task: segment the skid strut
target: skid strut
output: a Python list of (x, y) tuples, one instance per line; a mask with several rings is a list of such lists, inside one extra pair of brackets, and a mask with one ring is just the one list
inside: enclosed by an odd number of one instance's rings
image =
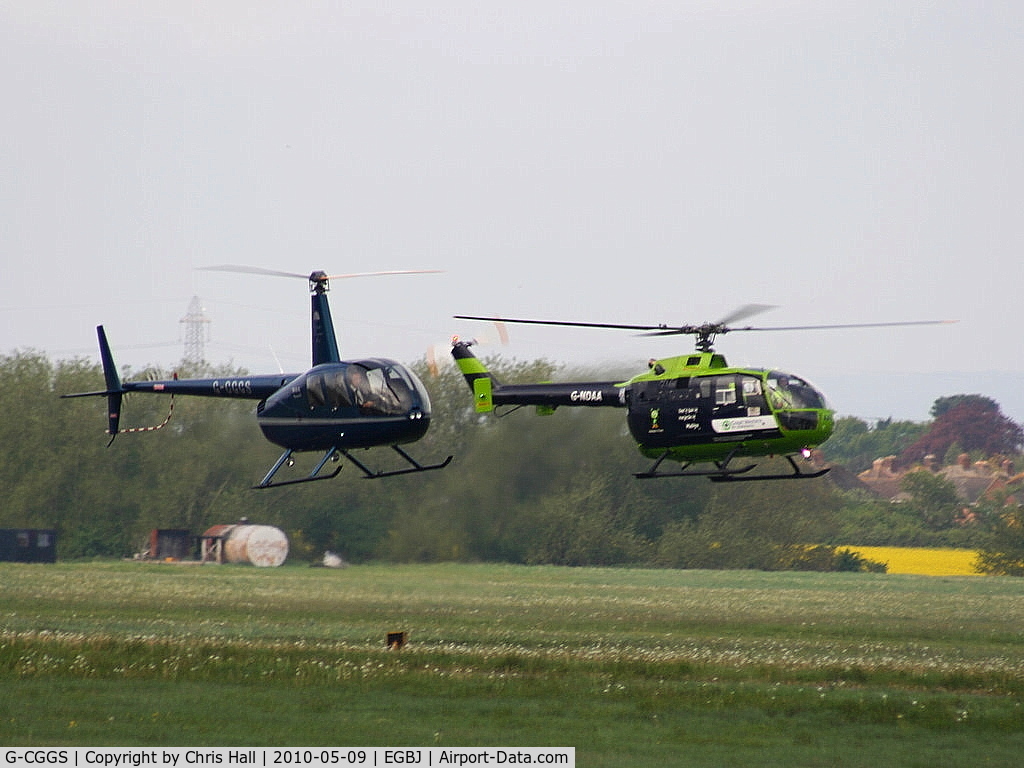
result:
[[(329, 449), (309, 474), (304, 477), (278, 482), (273, 482), (274, 475), (285, 465), (291, 466), (294, 462), (292, 449), (287, 449), (276, 462), (261, 481), (253, 488), (262, 489), (332, 479), (338, 475), (343, 467), (339, 460), (343, 457), (360, 469), (366, 479), (372, 479), (442, 469), (452, 461), (453, 457), (449, 456), (442, 462), (430, 465), (422, 465), (396, 444), (391, 446), (410, 466), (401, 469), (388, 471), (372, 470), (346, 450), (335, 448)], [(320, 474), (330, 461), (339, 463), (332, 472)]]
[(282, 467), (286, 465), (291, 466), (294, 462), (292, 449), (287, 449), (281, 456), (262, 480), (253, 488), (262, 489), (272, 487), (277, 487), (321, 480), (331, 479), (339, 474), (343, 465), (339, 464), (331, 473), (321, 475), (320, 473), (329, 461), (333, 460), (337, 462), (340, 458), (340, 453), (336, 448), (331, 448), (324, 455), (317, 465), (306, 477), (274, 483), (273, 478)]

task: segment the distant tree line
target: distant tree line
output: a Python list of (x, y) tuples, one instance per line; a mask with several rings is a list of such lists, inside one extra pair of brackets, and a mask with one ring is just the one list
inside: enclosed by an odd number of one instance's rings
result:
[[(651, 567), (864, 570), (877, 566), (848, 555), (842, 545), (942, 545), (986, 548), (993, 571), (1024, 572), (1024, 541), (1012, 510), (992, 502), (978, 513), (984, 523), (966, 528), (954, 522), (948, 492), (927, 481), (909, 491), (914, 501), (895, 507), (826, 481), (749, 483), (720, 486), (701, 479), (636, 481), (631, 474), (648, 463), (634, 448), (621, 411), (565, 409), (541, 418), (528, 409), (499, 418), (477, 415), (462, 378), (452, 368), (432, 376), (424, 360), (415, 366), (430, 391), (435, 415), (428, 437), (408, 449), (426, 461), (455, 453), (453, 464), (439, 472), (369, 481), (347, 466), (335, 480), (261, 491), (250, 489), (280, 453), (259, 434), (252, 402), (179, 397), (170, 424), (156, 433), (119, 435), (108, 449), (104, 399), (59, 400), (59, 393), (102, 389), (100, 366), (84, 359), (52, 361), (38, 352), (21, 351), (0, 357), (0, 527), (57, 528), (60, 558), (123, 557), (142, 550), (152, 528), (186, 528), (198, 535), (210, 526), (244, 518), (281, 527), (292, 541), (292, 558), (315, 560), (330, 550), (353, 562), (381, 559), (399, 562), (476, 561), (571, 565), (646, 565)], [(946, 402), (930, 424), (886, 421), (871, 425), (857, 419), (840, 419), (825, 456), (858, 472), (879, 455), (901, 455), (941, 429), (947, 440), (951, 412), (975, 426), (982, 414), (1000, 435), (999, 449), (1020, 449), (1020, 427), (977, 408), (978, 401)], [(541, 381), (559, 376), (586, 377), (594, 372), (564, 372), (548, 361), (490, 360), (508, 381)], [(171, 404), (168, 397), (135, 395), (123, 403), (122, 426), (162, 423)], [(223, 367), (183, 368), (181, 375), (242, 375), (244, 371)], [(986, 450), (965, 433), (955, 433), (947, 449)], [(125, 376), (168, 376), (166, 371), (125, 371)], [(384, 463), (388, 451), (368, 452), (369, 462)]]

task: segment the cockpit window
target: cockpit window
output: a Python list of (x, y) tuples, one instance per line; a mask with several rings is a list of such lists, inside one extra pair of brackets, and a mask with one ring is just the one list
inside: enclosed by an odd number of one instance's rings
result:
[(405, 413), (417, 406), (429, 416), (429, 400), (420, 383), (408, 372), (397, 364), (379, 364), (368, 361), (335, 366), (328, 369), (315, 371), (307, 375), (305, 385), (307, 402), (311, 409), (325, 406), (335, 409), (355, 406), (365, 413), (388, 415)]
[(366, 368), (361, 365), (355, 364), (348, 367), (346, 375), (350, 390), (352, 402), (364, 412), (383, 413), (388, 413), (392, 411), (396, 400), (389, 391), (385, 383), (384, 371), (379, 368)]
[(334, 409), (350, 405), (351, 402), (345, 380), (345, 374), (343, 369), (339, 369), (317, 372), (309, 375), (306, 382), (307, 396), (310, 407), (329, 406)]
[(383, 414), (401, 414), (414, 406), (414, 389), (402, 370), (396, 366), (365, 368), (360, 364), (349, 365), (348, 373), (352, 399), (355, 404), (365, 411)]
[(715, 388), (715, 406), (721, 406), (732, 405), (737, 402), (737, 395), (735, 377), (720, 376), (722, 377), (716, 377)]
[(769, 402), (773, 409), (818, 409), (827, 407), (824, 397), (812, 386), (801, 378), (781, 372), (773, 371), (767, 376), (767, 393)]

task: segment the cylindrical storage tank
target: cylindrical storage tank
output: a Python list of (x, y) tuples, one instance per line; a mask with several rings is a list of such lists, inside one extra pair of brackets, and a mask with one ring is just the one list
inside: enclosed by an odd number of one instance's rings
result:
[(284, 532), (274, 526), (240, 524), (231, 527), (223, 538), (223, 553), (224, 561), (232, 563), (249, 563), (258, 567), (278, 567), (287, 559), (289, 547), (288, 539)]

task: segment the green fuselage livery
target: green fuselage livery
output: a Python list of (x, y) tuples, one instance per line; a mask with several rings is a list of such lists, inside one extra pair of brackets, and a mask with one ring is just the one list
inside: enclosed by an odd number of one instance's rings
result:
[[(456, 341), (451, 352), (475, 396), (478, 410), (487, 411), (502, 406), (536, 405), (539, 411), (549, 413), (561, 406), (626, 408), (628, 428), (642, 454), (657, 461), (650, 471), (636, 476), (705, 475), (717, 480), (803, 478), (819, 476), (823, 471), (802, 472), (793, 458), (810, 455), (810, 451), (827, 440), (833, 430), (834, 414), (819, 391), (799, 377), (776, 370), (728, 367), (724, 356), (709, 351), (651, 361), (648, 371), (624, 382), (587, 382), (517, 385), (501, 385), (472, 352), (469, 342)], [(783, 475), (736, 477), (756, 465), (737, 467), (729, 463), (741, 457), (785, 456), (789, 459), (794, 471)], [(658, 472), (659, 465), (666, 460), (681, 463), (682, 471), (674, 473)], [(714, 468), (704, 471), (686, 470), (692, 464), (714, 464)]]

